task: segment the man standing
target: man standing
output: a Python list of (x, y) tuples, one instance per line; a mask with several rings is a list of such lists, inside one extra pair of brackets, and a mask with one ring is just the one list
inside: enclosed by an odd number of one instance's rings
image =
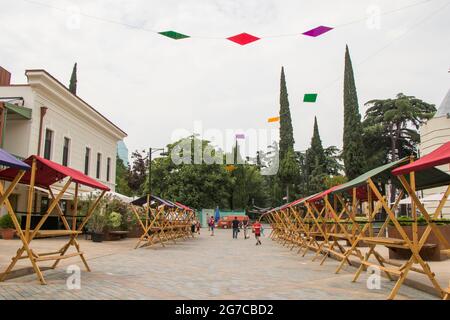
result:
[(262, 226), (260, 222), (258, 220), (253, 224), (253, 228), (256, 240), (257, 240), (256, 245), (261, 245), (261, 243), (260, 239)]
[(237, 218), (238, 217), (234, 217), (234, 220), (232, 222), (233, 234), (233, 238), (236, 239), (237, 239), (238, 234), (239, 230), (239, 222)]

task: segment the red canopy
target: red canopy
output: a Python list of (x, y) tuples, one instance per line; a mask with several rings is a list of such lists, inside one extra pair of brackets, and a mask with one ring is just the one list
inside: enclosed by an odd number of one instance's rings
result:
[(184, 209), (188, 211), (192, 211), (194, 210), (189, 207), (178, 202), (175, 202), (175, 204), (176, 204)]
[(415, 172), (445, 164), (450, 163), (450, 143), (449, 141), (432, 152), (422, 157), (416, 161), (406, 165), (396, 168), (391, 172), (395, 175), (400, 175), (409, 173), (413, 171)]
[[(36, 159), (36, 169), (35, 185), (41, 187), (47, 188), (57, 182), (67, 177), (71, 177), (74, 182), (93, 188), (108, 191), (111, 189), (96, 180), (89, 177), (77, 170), (61, 165), (49, 160), (33, 155), (23, 161), (31, 166), (33, 158)], [(19, 169), (10, 168), (0, 171), (0, 179), (12, 181), (14, 179)], [(31, 170), (30, 170), (21, 178), (20, 183), (25, 184), (30, 184)]]
[(338, 186), (334, 186), (329, 189), (322, 192), (306, 200), (309, 202), (315, 202), (319, 200), (321, 200), (330, 193), (332, 192), (340, 186), (341, 185), (336, 185)]

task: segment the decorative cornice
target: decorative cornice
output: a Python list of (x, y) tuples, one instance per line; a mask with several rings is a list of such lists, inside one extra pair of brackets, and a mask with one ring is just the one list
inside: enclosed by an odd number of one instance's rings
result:
[(61, 107), (72, 113), (76, 113), (84, 119), (90, 119), (97, 125), (102, 126), (104, 130), (108, 132), (119, 140), (121, 140), (127, 136), (126, 133), (91, 106), (79, 97), (70, 92), (66, 87), (46, 71), (44, 70), (26, 70), (25, 74), (28, 79), (28, 84), (39, 93), (40, 92), (45, 96), (47, 96), (63, 103)]

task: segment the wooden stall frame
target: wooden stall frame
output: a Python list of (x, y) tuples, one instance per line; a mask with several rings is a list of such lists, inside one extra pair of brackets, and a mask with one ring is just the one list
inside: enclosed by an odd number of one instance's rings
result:
[[(44, 215), (43, 215), (34, 229), (30, 229), (31, 223), (31, 215), (35, 183), (36, 169), (37, 165), (35, 157), (32, 159), (31, 176), (29, 187), (25, 230), (22, 229), (8, 199), (4, 200), (8, 213), (11, 217), (17, 233), (22, 243), (22, 247), (18, 249), (16, 254), (7, 268), (0, 277), (0, 282), (4, 281), (19, 260), (28, 258), (41, 284), (47, 284), (37, 262), (56, 260), (52, 266), (53, 270), (56, 267), (60, 260), (77, 256), (79, 255), (88, 272), (90, 269), (78, 242), (76, 241), (76, 237), (81, 233), (84, 226), (90, 218), (93, 212), (106, 192), (104, 189), (90, 209), (80, 225), (75, 230), (76, 223), (71, 230), (67, 221), (59, 205), (60, 200), (72, 182), (72, 178), (69, 177), (56, 197), (54, 195), (50, 187), (47, 188), (52, 200)], [(39, 236), (65, 236), (70, 236), (68, 241), (60, 250), (49, 252), (37, 252), (31, 248), (31, 244), (32, 240)], [(66, 230), (41, 230), (44, 223), (55, 208), (57, 210), (57, 214), (61, 217)], [(16, 177), (4, 195), (21, 180)], [(70, 246), (75, 246), (76, 253), (65, 254)], [(0, 183), (0, 194), (4, 191)], [(73, 212), (75, 217), (78, 212)], [(24, 175), (23, 171), (20, 178)]]

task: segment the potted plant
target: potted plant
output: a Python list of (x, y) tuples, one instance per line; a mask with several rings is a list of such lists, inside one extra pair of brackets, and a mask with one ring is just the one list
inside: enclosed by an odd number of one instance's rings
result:
[(6, 214), (1, 217), (0, 218), (0, 225), (2, 238), (5, 240), (10, 240), (14, 238), (15, 232), (16, 232), (15, 227), (10, 215)]
[(127, 231), (119, 231), (122, 224), (122, 215), (119, 213), (114, 211), (108, 214), (108, 220), (107, 227), (108, 231), (107, 235), (106, 240), (120, 240), (122, 237), (122, 233)]
[(104, 231), (105, 227), (107, 224), (107, 217), (103, 210), (95, 210), (89, 222), (89, 228), (91, 232), (92, 240), (94, 242), (102, 242), (104, 238)]

